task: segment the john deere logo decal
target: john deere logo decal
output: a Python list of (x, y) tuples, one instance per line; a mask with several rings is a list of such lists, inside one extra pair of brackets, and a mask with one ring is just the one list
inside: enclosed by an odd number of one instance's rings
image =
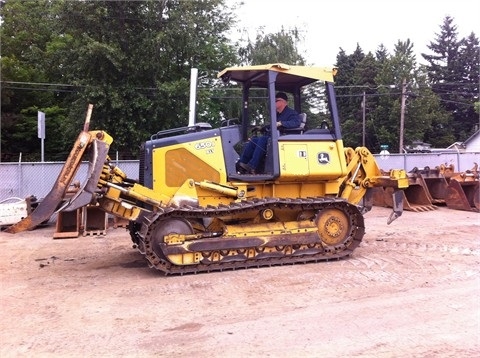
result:
[(320, 152), (318, 155), (318, 160), (319, 164), (329, 164), (330, 160), (329, 154), (325, 152)]

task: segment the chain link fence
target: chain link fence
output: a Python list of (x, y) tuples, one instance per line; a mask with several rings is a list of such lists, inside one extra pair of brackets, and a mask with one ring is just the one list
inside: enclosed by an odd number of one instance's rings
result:
[[(0, 202), (12, 198), (18, 198), (23, 199), (32, 195), (41, 200), (49, 193), (58, 177), (65, 162), (24, 162), (22, 163), (0, 163)], [(126, 174), (128, 178), (137, 179), (139, 171), (139, 160), (132, 160), (130, 161), (115, 161), (114, 163)], [(76, 175), (73, 181), (78, 181), (82, 183), (86, 180), (88, 169), (88, 162), (82, 162)]]
[[(10, 163), (0, 163), (0, 203), (11, 198), (18, 198), (23, 199), (32, 195), (39, 200), (43, 199), (51, 190), (64, 164), (63, 162), (26, 162)], [(463, 172), (472, 169), (475, 163), (479, 163), (480, 159), (480, 153), (416, 153), (414, 154), (401, 154), (375, 155), (377, 161), (380, 168), (384, 170), (395, 169), (404, 169), (409, 172), (414, 168), (422, 168), (427, 167), (434, 168), (443, 164), (448, 165), (453, 164), (455, 172)], [(134, 160), (126, 161), (122, 160), (113, 162), (131, 179), (138, 179), (139, 171), (139, 160)], [(88, 162), (82, 163), (74, 180), (82, 183), (86, 178), (88, 167)]]

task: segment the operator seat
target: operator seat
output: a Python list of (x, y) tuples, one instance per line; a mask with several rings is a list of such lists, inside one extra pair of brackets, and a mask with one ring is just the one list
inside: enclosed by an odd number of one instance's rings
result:
[(299, 127), (295, 128), (282, 128), (281, 132), (283, 133), (281, 134), (303, 134), (306, 128), (306, 117), (307, 117), (306, 113), (300, 113), (299, 115), (300, 123)]

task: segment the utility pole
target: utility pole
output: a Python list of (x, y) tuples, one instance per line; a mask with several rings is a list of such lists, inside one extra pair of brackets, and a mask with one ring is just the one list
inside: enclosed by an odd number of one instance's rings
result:
[(399, 153), (403, 153), (403, 149), (404, 145), (403, 146), (404, 134), (404, 123), (406, 96), (406, 79), (404, 78), (402, 82), (401, 106), (400, 120), (399, 147)]
[(365, 147), (365, 145), (366, 139), (365, 141), (366, 121), (365, 115), (366, 109), (366, 95), (364, 90), (363, 92), (362, 111), (363, 115), (362, 128), (362, 146)]

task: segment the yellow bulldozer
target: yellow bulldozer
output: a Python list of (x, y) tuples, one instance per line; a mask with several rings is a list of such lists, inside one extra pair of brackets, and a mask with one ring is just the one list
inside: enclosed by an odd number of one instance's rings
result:
[[(392, 187), (393, 210), (388, 220), (389, 224), (402, 214), (402, 190), (409, 186), (405, 170), (391, 170), (386, 175), (381, 172), (374, 158), (367, 148), (344, 148), (334, 88), (335, 68), (296, 66), (276, 63), (263, 65), (226, 68), (217, 75), (227, 85), (241, 88), (241, 119), (225, 119), (217, 129), (204, 122), (154, 133), (142, 146), (138, 180), (131, 180), (111, 162), (108, 153), (112, 139), (104, 130), (89, 130), (92, 105), (88, 107), (85, 123), (52, 190), (29, 216), (8, 228), (7, 232), (14, 233), (31, 229), (51, 216), (56, 211), (72, 211), (86, 205), (94, 205), (108, 213), (129, 221), (128, 229), (135, 248), (145, 256), (150, 266), (167, 274), (197, 273), (242, 268), (322, 261), (348, 256), (360, 244), (365, 232), (363, 215), (372, 207), (372, 187)], [(329, 122), (318, 128), (302, 128), (285, 133), (276, 127), (275, 95), (277, 91), (287, 92), (293, 99), (293, 107), (301, 114), (305, 90), (314, 85), (321, 85), (328, 108)], [(238, 172), (236, 165), (242, 143), (249, 140), (252, 120), (250, 95), (254, 89), (264, 91), (264, 104), (269, 118), (267, 128), (270, 132), (263, 169), (255, 174)], [(84, 156), (89, 156), (89, 169), (87, 179), (74, 196), (66, 199), (66, 193)]]

